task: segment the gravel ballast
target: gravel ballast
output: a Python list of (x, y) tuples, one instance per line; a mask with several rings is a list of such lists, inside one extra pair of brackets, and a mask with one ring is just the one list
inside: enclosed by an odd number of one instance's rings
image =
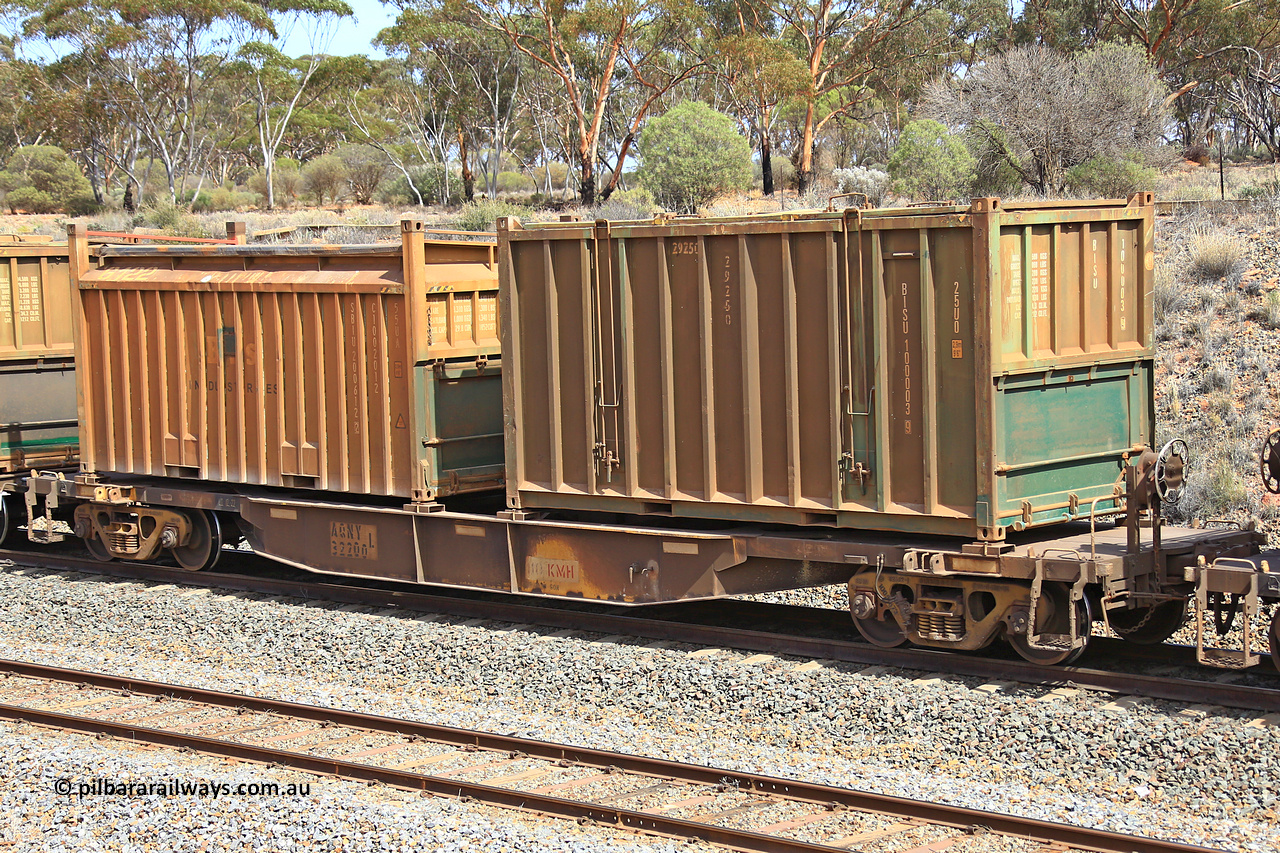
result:
[[(449, 851), (517, 851), (567, 853), (690, 849), (676, 844), (560, 821), (548, 821), (511, 811), (355, 782), (222, 761), (206, 757), (0, 722), (0, 809), (7, 816), (0, 831), (0, 848), (24, 851), (161, 851), (181, 853), (215, 850), (356, 853), (409, 849)], [(148, 782), (167, 792), (126, 795), (96, 793)], [(177, 793), (180, 784), (206, 786), (203, 793)], [(79, 795), (82, 783), (90, 793)]]
[(918, 673), (839, 665), (797, 669), (801, 661), (769, 658), (745, 665), (743, 652), (690, 653), (688, 647), (653, 648), (630, 642), (592, 644), (598, 637), (550, 636), (553, 631), (411, 618), (421, 614), (371, 615), (235, 595), (178, 595), (175, 589), (150, 590), (145, 584), (0, 570), (0, 634), (9, 657), (572, 743), (982, 808), (1239, 850), (1273, 850), (1280, 845), (1280, 728), (1252, 721), (1256, 713), (1218, 709), (1192, 711), (1164, 701), (1107, 709), (1115, 696), (1082, 691), (983, 687), (977, 679), (934, 679)]

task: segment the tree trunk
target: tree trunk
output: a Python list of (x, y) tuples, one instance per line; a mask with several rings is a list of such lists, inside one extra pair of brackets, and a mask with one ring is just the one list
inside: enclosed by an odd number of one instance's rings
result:
[(799, 196), (803, 196), (810, 188), (813, 182), (813, 159), (815, 131), (814, 126), (814, 106), (811, 102), (807, 108), (804, 122), (800, 153), (797, 164), (797, 190)]
[(581, 183), (581, 203), (588, 208), (596, 203), (596, 182), (593, 159), (589, 153), (582, 155), (580, 162), (582, 182)]
[(623, 140), (611, 179), (602, 192), (600, 198), (602, 202), (607, 200), (617, 190), (622, 175), (624, 162), (634, 141), (634, 134), (629, 132)]
[(270, 158), (264, 158), (265, 168), (267, 197), (266, 200), (268, 210), (273, 210), (275, 206), (274, 185), (274, 164)]
[(469, 153), (466, 140), (466, 135), (460, 127), (457, 134), (462, 175), (464, 200), (471, 203), (474, 199), (474, 175), (471, 169), (469, 158)]
[(767, 130), (761, 130), (760, 139), (762, 173), (763, 191), (765, 196), (772, 196), (774, 192), (774, 180), (771, 155), (771, 142)]
[(126, 186), (122, 202), (122, 206), (125, 212), (132, 214), (136, 211), (136, 205), (134, 199), (134, 181), (130, 178), (126, 176)]

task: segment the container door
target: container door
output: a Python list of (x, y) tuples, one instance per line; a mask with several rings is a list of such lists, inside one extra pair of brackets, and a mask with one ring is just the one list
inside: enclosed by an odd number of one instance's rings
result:
[(926, 227), (914, 219), (894, 223), (876, 222), (851, 235), (849, 313), (848, 403), (845, 414), (852, 457), (846, 462), (843, 494), (849, 509), (865, 508), (885, 512), (971, 517), (974, 511), (975, 389), (973, 333), (972, 231), (962, 227)]

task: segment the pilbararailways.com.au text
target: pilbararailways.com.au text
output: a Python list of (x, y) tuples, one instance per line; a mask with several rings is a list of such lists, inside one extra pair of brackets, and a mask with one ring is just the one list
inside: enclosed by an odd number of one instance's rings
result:
[(89, 797), (145, 797), (149, 796), (172, 797), (188, 796), (213, 799), (240, 796), (263, 797), (285, 797), (310, 796), (311, 782), (281, 784), (273, 782), (255, 783), (235, 783), (167, 778), (140, 780), (122, 780), (100, 777), (82, 780), (59, 778), (53, 784), (54, 792), (60, 796)]

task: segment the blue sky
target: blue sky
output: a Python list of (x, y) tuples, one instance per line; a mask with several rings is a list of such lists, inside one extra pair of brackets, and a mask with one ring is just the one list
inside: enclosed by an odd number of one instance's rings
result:
[[(385, 5), (379, 0), (347, 0), (355, 15), (355, 22), (343, 21), (327, 51), (330, 55), (345, 55), (364, 54), (383, 59), (385, 54), (370, 44), (380, 30), (394, 23), (396, 12), (394, 7)], [(297, 34), (286, 44), (285, 53), (299, 55), (308, 52), (308, 44), (302, 34)]]

